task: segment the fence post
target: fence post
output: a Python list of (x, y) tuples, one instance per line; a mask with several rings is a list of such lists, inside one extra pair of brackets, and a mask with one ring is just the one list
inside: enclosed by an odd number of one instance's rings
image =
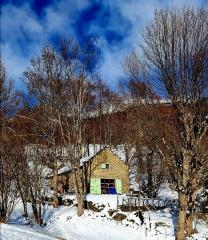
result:
[(117, 209), (116, 209), (118, 212), (118, 203), (119, 205), (118, 200), (118, 193), (117, 195)]

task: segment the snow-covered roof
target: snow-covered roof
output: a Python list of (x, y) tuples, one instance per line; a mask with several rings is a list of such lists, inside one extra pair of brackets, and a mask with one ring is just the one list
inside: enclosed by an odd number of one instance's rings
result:
[(72, 169), (68, 166), (65, 166), (63, 167), (58, 170), (58, 175), (60, 175), (64, 173), (68, 172)]
[[(111, 147), (111, 148), (105, 146), (99, 145), (98, 144), (94, 145), (90, 144), (89, 147), (83, 146), (83, 158), (80, 159), (80, 166), (84, 166), (82, 165), (92, 159), (95, 155), (102, 151), (106, 149), (110, 149), (112, 152), (112, 153), (117, 155), (121, 161), (126, 161), (126, 157), (125, 152), (124, 145), (119, 145), (115, 147)], [(72, 169), (68, 166), (63, 166), (65, 167), (60, 168), (58, 172), (59, 175), (69, 172)], [(135, 151), (134, 147), (130, 152), (130, 158), (132, 157)], [(48, 177), (52, 177), (53, 175), (50, 174)]]
[[(116, 147), (112, 147), (96, 145), (96, 147), (95, 147), (92, 145), (90, 145), (90, 149), (89, 150), (90, 154), (86, 156), (81, 159), (80, 160), (80, 164), (83, 165), (83, 163), (88, 161), (101, 151), (106, 150), (104, 149), (109, 149), (114, 154), (118, 156), (120, 160), (125, 161), (126, 161), (126, 156), (125, 152), (124, 145), (117, 145)], [(132, 158), (135, 152), (135, 148), (132, 148), (130, 151), (129, 157)]]
[(92, 158), (98, 153), (104, 149), (104, 147), (96, 144), (97, 145), (94, 145), (90, 144), (88, 149), (83, 150), (83, 156), (80, 160), (80, 164), (81, 166), (86, 162), (87, 162)]

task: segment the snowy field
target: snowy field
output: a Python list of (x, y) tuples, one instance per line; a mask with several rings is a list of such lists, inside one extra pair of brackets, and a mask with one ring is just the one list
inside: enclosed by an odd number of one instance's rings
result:
[[(135, 212), (121, 212), (119, 209), (118, 212), (127, 216), (123, 221), (116, 221), (111, 218), (116, 214), (116, 212), (110, 217), (109, 210), (116, 210), (117, 197), (114, 195), (88, 195), (87, 200), (97, 204), (95, 205), (103, 209), (99, 212), (95, 212), (91, 210), (86, 210), (83, 216), (77, 218), (75, 205), (69, 206), (61, 206), (57, 209), (53, 209), (53, 206), (45, 205), (43, 212), (43, 217), (45, 226), (41, 227), (36, 224), (31, 220), (29, 224), (22, 216), (22, 204), (19, 202), (9, 220), (9, 224), (0, 224), (1, 240), (9, 240), (13, 239), (17, 240), (44, 239), (88, 240), (158, 240), (174, 240), (174, 232), (175, 216), (171, 209), (166, 209), (158, 211), (150, 211), (144, 212), (144, 216), (145, 224), (141, 225), (139, 218), (135, 214)], [(201, 221), (198, 221), (196, 226), (198, 231), (190, 240), (208, 240), (208, 226)], [(32, 219), (32, 213), (30, 208), (29, 210), (31, 219)], [(173, 195), (171, 196), (174, 198), (177, 196)]]
[(0, 224), (0, 239), (3, 240), (17, 240), (15, 239), (22, 240), (30, 240), (28, 239), (35, 240), (51, 240), (58, 239), (49, 236), (43, 233), (40, 233), (32, 229), (25, 226), (18, 225)]

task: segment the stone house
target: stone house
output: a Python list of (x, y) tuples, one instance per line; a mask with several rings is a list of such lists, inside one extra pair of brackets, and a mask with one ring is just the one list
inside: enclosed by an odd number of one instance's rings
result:
[[(119, 156), (114, 150), (114, 152), (108, 148), (105, 148), (90, 156), (80, 160), (80, 168), (81, 166), (84, 182), (84, 190), (86, 193), (97, 194), (102, 194), (117, 193), (121, 194), (129, 192), (129, 170), (128, 166)], [(66, 169), (59, 172), (59, 191), (63, 193), (67, 190), (73, 192), (73, 177), (71, 172), (69, 168), (64, 168)], [(52, 187), (52, 178), (48, 178), (50, 179), (50, 184)]]

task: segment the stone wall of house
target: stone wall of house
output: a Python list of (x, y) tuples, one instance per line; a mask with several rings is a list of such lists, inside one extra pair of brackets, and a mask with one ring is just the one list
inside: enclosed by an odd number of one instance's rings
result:
[[(65, 189), (65, 187), (70, 191), (74, 191), (74, 188), (72, 174), (69, 172), (61, 174), (58, 177), (58, 191), (63, 194)], [(52, 177), (48, 178), (48, 180), (49, 186), (53, 188), (54, 184), (53, 183), (53, 177)]]
[[(129, 170), (128, 165), (123, 162), (117, 155), (112, 153), (109, 149), (105, 149), (99, 153), (94, 156), (89, 162), (86, 162), (82, 169), (83, 169), (84, 179), (87, 179), (84, 183), (85, 192), (89, 192), (89, 188), (90, 178), (111, 179), (120, 179), (122, 182), (122, 193), (128, 193), (129, 191)], [(68, 187), (69, 191), (74, 191), (73, 178), (72, 173), (67, 173), (59, 175), (59, 186), (65, 185), (67, 180), (68, 182)], [(102, 169), (101, 166), (102, 163), (108, 163), (109, 165), (109, 169)], [(50, 182), (50, 186), (53, 187), (53, 180), (51, 177), (49, 181)]]
[[(122, 160), (121, 161), (117, 155), (112, 153), (109, 149), (105, 149), (93, 157), (91, 161), (88, 164), (88, 170), (89, 178), (113, 179), (121, 179), (122, 183), (122, 193), (126, 193), (129, 192), (129, 169), (127, 164), (125, 164)], [(106, 169), (102, 169), (101, 166), (102, 163), (108, 163), (110, 168)]]

